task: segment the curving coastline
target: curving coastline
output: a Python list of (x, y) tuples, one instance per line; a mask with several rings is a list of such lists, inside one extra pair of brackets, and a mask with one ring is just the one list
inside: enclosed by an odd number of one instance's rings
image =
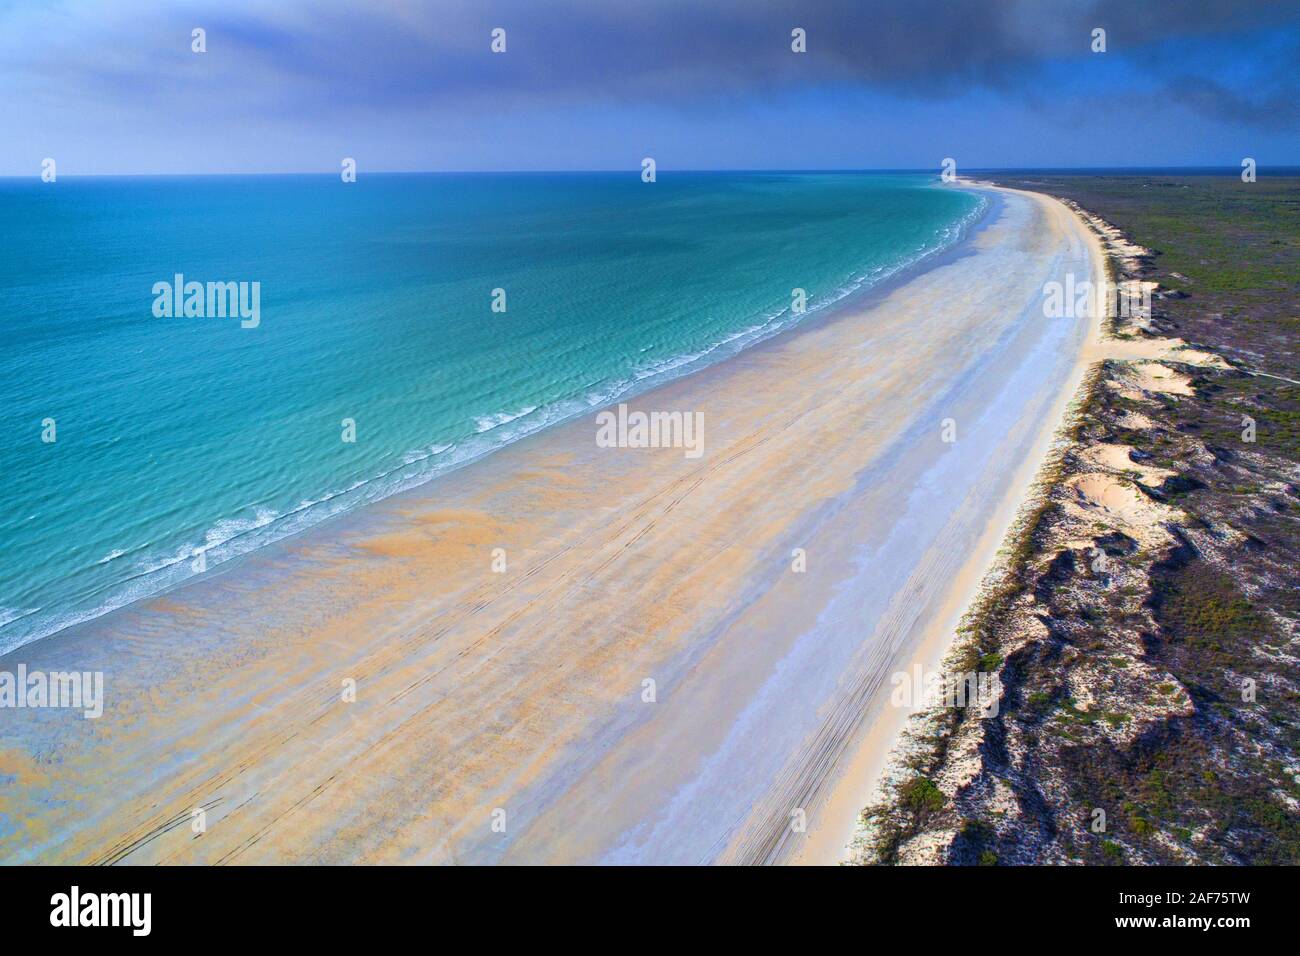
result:
[[(990, 556), (1081, 372), (1091, 323), (1043, 319), (1043, 281), (1097, 267), (1086, 233), (1055, 201), (1001, 191), (987, 218), (959, 247), (858, 307), (639, 396), (632, 407), (703, 412), (709, 437), (699, 461), (676, 449), (597, 448), (591, 415), (528, 438), (438, 480), (248, 557), (241, 565), (5, 655), (0, 664), (106, 671), (107, 708), (93, 725), (54, 711), (27, 712), (0, 731), (0, 769), (22, 783), (0, 795), (0, 859), (11, 862), (827, 862), (842, 855), (865, 784), (894, 717), (881, 711), (888, 675), (938, 651)], [(197, 840), (183, 823), (203, 807), (208, 830)], [(956, 422), (957, 441), (943, 441), (944, 420)], [(74, 809), (57, 795), (82, 793)]]

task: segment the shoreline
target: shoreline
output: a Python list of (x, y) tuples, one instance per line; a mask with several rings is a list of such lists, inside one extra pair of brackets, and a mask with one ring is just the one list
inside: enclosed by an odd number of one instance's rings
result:
[[(954, 583), (941, 616), (931, 624), (917, 648), (912, 663), (927, 673), (938, 673), (955, 646), (958, 626), (989, 586), (1004, 570), (1006, 547), (1032, 506), (1036, 487), (1069, 421), (1070, 409), (1079, 401), (1090, 369), (1094, 367), (1105, 328), (1099, 310), (1089, 318), (1090, 326), (1087, 341), (1080, 351), (1070, 377), (1012, 483), (989, 518), (984, 533)], [(833, 865), (850, 862), (854, 837), (859, 829), (859, 813), (872, 802), (890, 765), (897, 760), (902, 736), (913, 716), (926, 710), (918, 700), (915, 707), (904, 709), (887, 707), (882, 699), (867, 722), (872, 725), (867, 737), (852, 758), (831, 801), (835, 804), (837, 824), (809, 842), (793, 862), (806, 865)], [(1106, 278), (1106, 253), (1095, 236), (1089, 236), (1094, 263), (1092, 279), (1095, 285)], [(957, 181), (975, 187), (1035, 195), (962, 178)]]
[[(58, 612), (56, 630), (47, 630), (44, 624), (12, 645), (0, 639), (0, 656), (74, 628), (86, 626), (140, 602), (160, 598), (200, 581), (204, 576), (232, 571), (265, 549), (291, 545), (293, 540), (363, 514), (369, 507), (395, 497), (420, 495), (426, 485), (510, 446), (663, 388), (687, 377), (700, 375), (745, 353), (817, 325), (861, 312), (916, 276), (945, 261), (990, 214), (987, 205), (946, 227), (957, 236), (872, 281), (859, 280), (834, 289), (831, 300), (811, 306), (806, 315), (771, 325), (777, 316), (755, 317), (758, 324), (711, 344), (686, 362), (683, 354), (663, 360), (668, 368), (641, 376), (645, 369), (630, 369), (626, 382), (616, 377), (591, 384), (608, 396), (575, 411), (570, 409), (525, 432), (492, 445), (480, 440), (481, 434), (468, 435), (430, 454), (425, 445), (407, 450), (402, 464), (353, 483), (304, 493), (300, 507), (277, 513), (265, 524), (246, 515), (254, 504), (210, 521), (203, 546), (191, 543), (189, 553), (171, 551), (154, 562), (73, 601), (71, 610)], [(191, 563), (195, 555), (234, 551), (202, 571), (177, 578), (173, 572)], [(409, 467), (438, 457), (445, 451), (453, 457), (429, 472), (404, 474)], [(575, 394), (529, 410), (529, 414), (565, 408), (581, 401)], [(223, 538), (212, 540), (211, 533), (224, 525), (250, 522), (260, 522)], [(112, 550), (100, 563), (146, 548), (148, 543), (122, 551)], [(312, 511), (342, 499), (351, 500), (339, 510)], [(0, 620), (0, 627), (26, 619), (27, 611)], [(367, 497), (368, 490), (383, 483), (377, 497)], [(166, 582), (139, 587), (140, 582), (152, 579)], [(623, 385), (622, 391), (608, 391), (611, 385)], [(85, 607), (92, 597), (99, 602), (92, 608)], [(716, 351), (721, 357), (705, 359)]]
[[(779, 861), (797, 850), (785, 829), (791, 806), (807, 811), (811, 834), (829, 834), (820, 808), (838, 813), (838, 767), (895, 658), (911, 659), (920, 619), (933, 640), (954, 603), (954, 555), (987, 550), (994, 505), (981, 483), (1017, 485), (1001, 458), (1019, 461), (1042, 440), (1041, 418), (1070, 392), (1050, 386), (1077, 369), (1076, 329), (1043, 324), (1038, 295), (1044, 271), (1056, 270), (1062, 226), (1046, 219), (1037, 199), (1006, 200), (981, 227), (894, 288), (871, 289), (872, 303), (801, 327), (634, 399), (633, 407), (702, 409), (709, 423), (706, 455), (695, 463), (675, 451), (596, 450), (589, 415), (519, 441), (427, 484), (218, 570), (210, 577), (19, 649), (22, 656), (54, 666), (104, 664), (111, 700), (103, 721), (86, 728), (47, 710), (0, 734), (0, 769), (34, 783), (0, 800), (0, 808), (32, 833), (0, 833), (0, 858), (27, 847), (32, 859), (110, 862), (632, 862)], [(208, 806), (209, 831), (197, 842), (174, 829), (192, 806)], [(64, 787), (80, 787), (90, 812), (72, 818), (52, 803)], [(943, 410), (960, 420), (966, 444), (940, 445), (936, 425)], [(810, 574), (790, 574), (790, 547), (806, 548)], [(491, 829), (491, 808), (510, 808), (510, 831)], [(338, 703), (339, 679), (357, 681), (356, 702)], [(505, 574), (489, 571), (494, 546), (510, 556)], [(658, 690), (652, 707), (642, 698), (647, 678)], [(58, 754), (56, 766), (35, 762), (35, 753)], [(858, 622), (876, 620), (871, 641)], [(96, 769), (68, 769), (93, 756)]]

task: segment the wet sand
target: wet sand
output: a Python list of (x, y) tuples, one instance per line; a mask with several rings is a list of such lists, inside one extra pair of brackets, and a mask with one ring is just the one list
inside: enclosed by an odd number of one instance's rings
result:
[(848, 310), (634, 399), (633, 409), (704, 413), (704, 454), (689, 459), (680, 448), (597, 448), (595, 415), (552, 428), (419, 488), (259, 552), (167, 593), (0, 657), (0, 669), (104, 670), (107, 706), (98, 721), (65, 710), (0, 712), (0, 861), (269, 863), (273, 862), (552, 863), (834, 862), (902, 714), (887, 706), (890, 673), (937, 658), (1024, 491), (1080, 374), (1095, 320), (1043, 318), (1042, 284), (1096, 274), (1096, 248), (1070, 211), (1046, 197), (992, 190), (995, 207), (977, 232), (922, 272)]

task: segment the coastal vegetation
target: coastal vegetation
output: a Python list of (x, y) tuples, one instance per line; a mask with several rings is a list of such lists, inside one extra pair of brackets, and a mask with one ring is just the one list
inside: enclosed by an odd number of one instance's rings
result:
[(1295, 383), (1300, 324), (1300, 182), (1288, 179), (1167, 176), (1036, 176), (998, 179), (1004, 185), (1046, 192), (1069, 202), (1108, 239), (1111, 269), (1122, 279), (1157, 283), (1151, 320), (1144, 328), (1115, 324), (1109, 333), (1139, 353), (1174, 339), (1175, 347), (1160, 352), (1160, 372), (1138, 359), (1103, 361), (1088, 384), (981, 600), (966, 614), (949, 666), (985, 661), (997, 668), (1005, 694), (996, 717), (954, 709), (928, 711), (916, 717), (878, 801), (864, 812), (854, 860), (863, 863), (1279, 863), (1300, 864), (1300, 422), (1300, 385)]

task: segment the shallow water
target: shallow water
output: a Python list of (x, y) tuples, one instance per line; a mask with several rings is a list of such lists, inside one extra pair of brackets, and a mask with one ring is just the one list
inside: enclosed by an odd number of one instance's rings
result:
[[(7, 346), (0, 355), (0, 436), (5, 486), (0, 513), (0, 652), (155, 592), (279, 538), (417, 483), (538, 429), (724, 358), (817, 312), (954, 241), (982, 201), (916, 174), (668, 174), (652, 185), (623, 174), (522, 175), (372, 175), (349, 185), (327, 176), (293, 176), (0, 180), (0, 216), (8, 242), (0, 266), (0, 314)], [(154, 286), (184, 280), (260, 283), (257, 325), (237, 317), (156, 317)], [(808, 314), (791, 314), (793, 288), (806, 289)], [(493, 289), (505, 289), (505, 312), (492, 312)]]

